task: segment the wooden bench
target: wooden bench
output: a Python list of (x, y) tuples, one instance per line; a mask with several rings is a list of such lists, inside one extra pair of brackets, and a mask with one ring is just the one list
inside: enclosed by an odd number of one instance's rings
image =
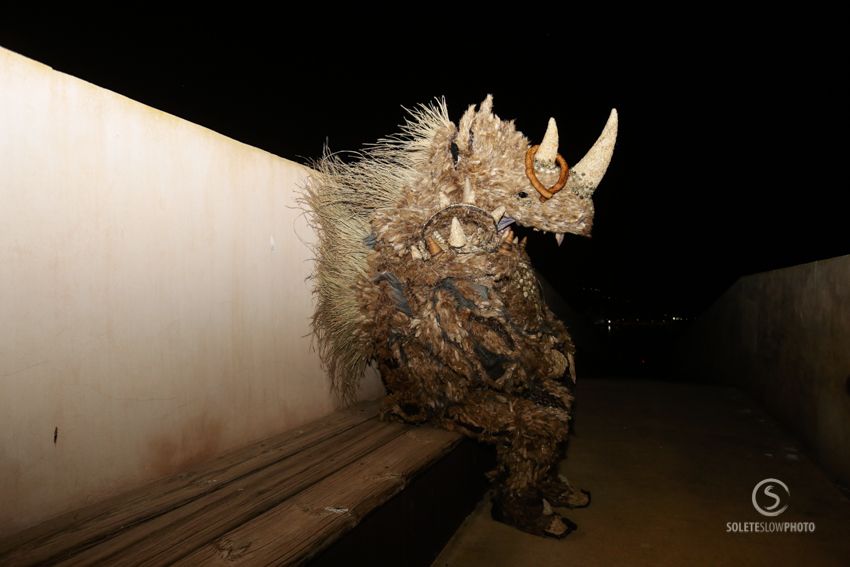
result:
[[(335, 413), (313, 423), (228, 454), (202, 466), (46, 522), (0, 542), (0, 565), (246, 565), (322, 563), (335, 565), (340, 559), (355, 565), (362, 561), (427, 565), (486, 489), (482, 472), (490, 464), (487, 452), (456, 434), (427, 427), (414, 427), (378, 420), (378, 403), (370, 402)], [(396, 496), (403, 491), (417, 494), (410, 503)]]

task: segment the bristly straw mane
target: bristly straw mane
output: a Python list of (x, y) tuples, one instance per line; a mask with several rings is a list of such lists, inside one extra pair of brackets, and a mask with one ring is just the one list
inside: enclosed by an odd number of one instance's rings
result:
[(439, 99), (428, 105), (421, 105), (410, 110), (400, 134), (380, 140), (354, 155), (356, 160), (348, 164), (325, 148), (323, 158), (310, 164), (314, 169), (301, 201), (307, 207), (311, 225), (317, 231), (318, 241), (314, 249), (316, 265), (313, 276), (316, 307), (312, 322), (313, 330), (318, 340), (320, 358), (330, 378), (332, 390), (347, 404), (355, 400), (361, 378), (372, 356), (368, 319), (363, 312), (356, 289), (369, 284), (367, 264), (372, 236), (371, 220), (377, 212), (395, 207), (405, 192), (411, 189), (437, 132), (452, 127), (444, 99)]

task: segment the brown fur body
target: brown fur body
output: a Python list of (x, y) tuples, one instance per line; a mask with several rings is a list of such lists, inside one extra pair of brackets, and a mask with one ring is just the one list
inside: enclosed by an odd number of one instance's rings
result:
[[(557, 463), (564, 455), (573, 397), (570, 391), (574, 347), (565, 327), (546, 306), (523, 245), (514, 239), (508, 226), (514, 221), (546, 231), (588, 234), (593, 218), (592, 200), (579, 189), (563, 191), (547, 202), (537, 198), (523, 167), (529, 141), (509, 123), (493, 115), (490, 96), (477, 109), (471, 106), (456, 126), (448, 119), (443, 105), (418, 109), (402, 137), (382, 141), (359, 161), (349, 165), (329, 155), (321, 162), (307, 198), (320, 233), (317, 274), (318, 305), (314, 322), (323, 356), (337, 390), (350, 399), (365, 365), (376, 361), (388, 393), (383, 415), (417, 423), (431, 423), (497, 446), (495, 517), (539, 535), (563, 536), (570, 530), (547, 506), (583, 502), (557, 474)], [(540, 171), (539, 180), (551, 186), (559, 172)]]

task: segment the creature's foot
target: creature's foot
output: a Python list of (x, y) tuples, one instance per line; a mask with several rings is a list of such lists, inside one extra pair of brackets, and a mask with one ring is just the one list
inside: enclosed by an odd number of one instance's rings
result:
[(561, 475), (557, 475), (552, 477), (540, 485), (540, 489), (545, 498), (554, 506), (558, 507), (577, 508), (583, 508), (589, 506), (591, 502), (591, 493), (583, 489), (577, 489), (571, 486), (567, 479)]
[(493, 519), (534, 535), (559, 539), (565, 537), (577, 528), (576, 524), (554, 512), (548, 502), (533, 494), (526, 495), (503, 495), (494, 497), (491, 514)]

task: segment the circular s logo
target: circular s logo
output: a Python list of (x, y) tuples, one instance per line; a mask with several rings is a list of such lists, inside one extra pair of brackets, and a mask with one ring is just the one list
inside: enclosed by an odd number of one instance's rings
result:
[(763, 480), (756, 484), (752, 492), (752, 503), (755, 509), (764, 516), (773, 517), (780, 515), (788, 508), (787, 503), (782, 507), (783, 500), (787, 500), (790, 496), (790, 491), (785, 483), (777, 479), (771, 478)]

